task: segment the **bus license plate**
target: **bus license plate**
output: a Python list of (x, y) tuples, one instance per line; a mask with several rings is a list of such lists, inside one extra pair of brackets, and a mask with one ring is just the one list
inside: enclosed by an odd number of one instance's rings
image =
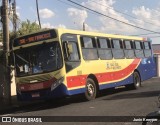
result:
[(33, 99), (35, 97), (40, 97), (40, 94), (39, 93), (36, 93), (32, 94)]

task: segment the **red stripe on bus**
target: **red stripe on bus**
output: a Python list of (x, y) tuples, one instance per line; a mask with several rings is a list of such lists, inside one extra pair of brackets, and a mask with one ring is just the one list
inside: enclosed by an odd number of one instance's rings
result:
[[(133, 72), (138, 65), (141, 59), (134, 59), (134, 60), (130, 65), (123, 69), (119, 71), (111, 72), (101, 73), (93, 74), (97, 77), (98, 83), (109, 82), (111, 82), (117, 80), (122, 80), (124, 79)], [(86, 81), (88, 74), (87, 75), (73, 76), (71, 76), (67, 77), (67, 87), (70, 88), (75, 87), (82, 86), (86, 84)]]
[(17, 84), (18, 89), (23, 92), (28, 91), (30, 91), (37, 90), (50, 88), (53, 82), (54, 83), (56, 80), (56, 78), (53, 78), (47, 81), (34, 83), (29, 83), (21, 84)]
[(120, 80), (126, 77), (132, 72), (133, 72), (139, 63), (140, 61), (140, 59), (135, 59), (129, 66), (119, 71), (113, 72), (109, 72), (101, 74), (96, 74), (97, 77), (98, 75), (103, 77), (104, 78), (98, 77), (98, 81), (99, 83), (103, 82), (107, 82), (111, 81)]

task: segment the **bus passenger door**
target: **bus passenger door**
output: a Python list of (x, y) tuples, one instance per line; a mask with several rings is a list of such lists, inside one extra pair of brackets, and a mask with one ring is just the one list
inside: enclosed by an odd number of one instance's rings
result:
[(63, 51), (64, 59), (65, 63), (66, 73), (68, 73), (67, 82), (68, 87), (76, 87), (81, 86), (80, 78), (77, 73), (78, 68), (77, 70), (76, 68), (80, 65), (80, 58), (78, 46), (77, 37), (76, 35), (67, 34), (63, 34), (65, 35), (62, 35), (62, 41)]

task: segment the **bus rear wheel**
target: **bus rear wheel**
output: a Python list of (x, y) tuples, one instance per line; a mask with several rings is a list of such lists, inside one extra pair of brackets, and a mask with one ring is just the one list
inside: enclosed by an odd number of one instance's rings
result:
[(134, 84), (133, 82), (132, 87), (134, 89), (138, 89), (141, 85), (141, 80), (140, 76), (138, 72), (134, 72), (133, 75), (133, 80)]
[(97, 95), (97, 91), (98, 91), (95, 83), (94, 80), (93, 80), (90, 78), (88, 78), (86, 82), (86, 87), (85, 94), (85, 98), (90, 101), (90, 100), (94, 100), (95, 99)]
[(134, 74), (134, 88), (136, 89), (140, 87), (141, 85), (141, 80), (140, 76), (138, 72), (134, 72), (133, 76)]
[(138, 89), (141, 85), (141, 80), (140, 76), (138, 72), (134, 72), (133, 75), (133, 83), (131, 84), (126, 85), (127, 88), (130, 89)]

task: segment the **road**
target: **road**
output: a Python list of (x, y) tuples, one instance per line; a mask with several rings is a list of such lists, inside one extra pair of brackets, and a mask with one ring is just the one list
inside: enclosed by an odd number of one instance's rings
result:
[[(111, 89), (102, 91), (100, 94), (100, 97), (92, 101), (85, 101), (83, 97), (84, 96), (75, 96), (70, 98), (64, 99), (54, 100), (51, 102), (45, 102), (41, 101), (39, 102), (35, 102), (31, 104), (28, 104), (24, 106), (16, 107), (10, 111), (6, 111), (3, 115), (8, 116), (145, 116), (149, 113), (157, 110), (158, 108), (158, 98), (157, 98), (160, 93), (160, 78), (153, 78), (151, 79), (146, 81), (142, 83), (142, 87), (137, 90), (129, 90), (125, 88), (118, 89), (114, 90)], [(67, 125), (74, 124), (79, 125), (84, 124), (89, 125), (87, 124), (102, 125), (139, 125), (142, 123), (140, 122), (121, 122), (119, 123), (115, 121), (116, 122), (88, 122), (90, 123), (82, 122), (75, 122), (77, 123), (71, 122), (66, 123), (62, 122), (62, 123), (57, 122), (43, 123), (44, 124), (63, 124)], [(28, 123), (23, 123), (26, 124)]]

